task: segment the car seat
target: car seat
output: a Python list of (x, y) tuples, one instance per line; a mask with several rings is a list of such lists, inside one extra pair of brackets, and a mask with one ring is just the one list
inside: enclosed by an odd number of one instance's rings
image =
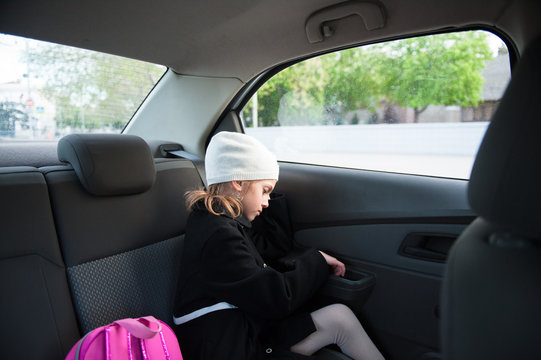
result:
[(461, 235), (451, 250), (443, 282), (442, 301), (442, 344), (443, 358), (447, 360), (492, 359), (537, 359), (541, 357), (539, 346), (541, 330), (541, 119), (538, 107), (541, 96), (541, 38), (537, 38), (524, 52), (483, 140), (472, 171), (468, 194), (472, 209), (477, 212), (478, 217)]

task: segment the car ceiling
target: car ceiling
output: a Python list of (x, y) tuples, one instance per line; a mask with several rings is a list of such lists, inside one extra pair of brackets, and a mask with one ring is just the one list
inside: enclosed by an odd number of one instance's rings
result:
[[(354, 44), (395, 37), (401, 34), (413, 34), (442, 29), (480, 25), (502, 30), (509, 34), (519, 46), (539, 31), (539, 23), (534, 12), (528, 9), (538, 2), (497, 0), (489, 2), (482, 0), (386, 0), (379, 2), (385, 16), (385, 27), (368, 32), (359, 16), (351, 16), (333, 23), (334, 35), (318, 43), (308, 43), (304, 25), (310, 15), (321, 9), (342, 2), (329, 0), (208, 0), (204, 1), (170, 0), (139, 1), (127, 0), (40, 0), (3, 0), (0, 6), (0, 32), (60, 43), (129, 57), (165, 65), (180, 74), (201, 76), (237, 78), (245, 82), (272, 66), (308, 55)], [(532, 20), (517, 24), (511, 20), (518, 14), (522, 17), (530, 13)]]

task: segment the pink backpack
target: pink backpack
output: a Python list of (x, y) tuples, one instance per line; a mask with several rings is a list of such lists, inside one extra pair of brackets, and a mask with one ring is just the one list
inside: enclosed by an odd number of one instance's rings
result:
[(135, 319), (128, 318), (116, 321), (111, 324), (94, 329), (77, 342), (67, 355), (66, 360), (138, 360), (142, 359), (155, 360), (183, 360), (177, 339), (172, 329), (165, 323), (151, 316)]

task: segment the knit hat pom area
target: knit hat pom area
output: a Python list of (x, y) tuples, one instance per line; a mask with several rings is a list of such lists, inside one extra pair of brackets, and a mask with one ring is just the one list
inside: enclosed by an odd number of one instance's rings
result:
[(213, 136), (208, 146), (205, 158), (205, 168), (208, 185), (232, 181), (259, 180), (264, 180), (271, 179), (278, 180), (279, 169), (276, 157), (260, 142), (254, 138), (243, 133), (227, 132), (223, 131)]

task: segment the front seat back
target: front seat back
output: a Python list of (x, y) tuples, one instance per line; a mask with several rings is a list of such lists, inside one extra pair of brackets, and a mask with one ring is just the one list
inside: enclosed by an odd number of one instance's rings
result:
[(442, 299), (442, 351), (446, 360), (493, 359), (541, 359), (541, 113), (541, 37), (529, 46), (524, 53), (481, 145), (472, 172), (468, 193), (471, 206), (479, 216), (457, 240), (450, 253), (443, 284)]

